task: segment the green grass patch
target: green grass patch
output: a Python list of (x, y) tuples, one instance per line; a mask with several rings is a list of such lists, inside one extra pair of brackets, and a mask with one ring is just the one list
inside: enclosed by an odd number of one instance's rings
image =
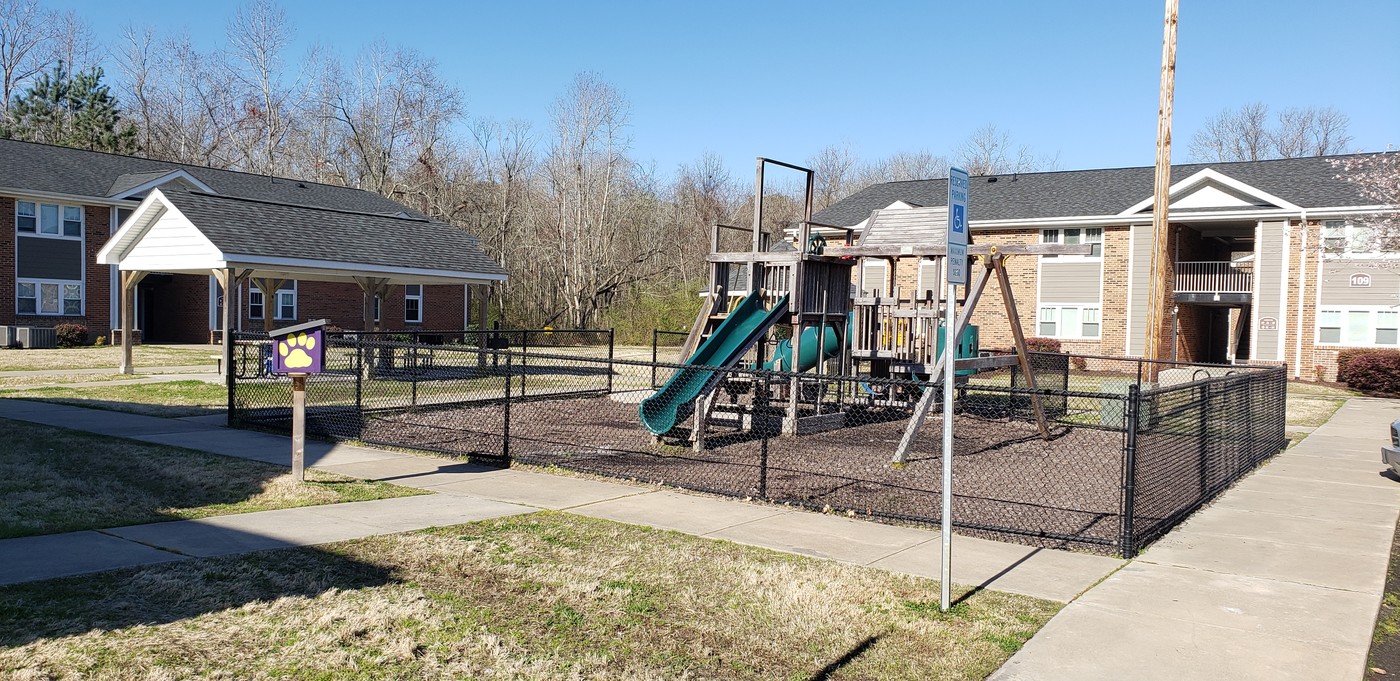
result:
[(308, 483), (293, 482), (286, 467), (174, 447), (154, 445), (19, 421), (0, 420), (6, 436), (0, 444), (0, 538), (45, 534), (294, 507), (417, 495), (422, 491), (380, 482), (364, 481), (319, 471), (307, 470)]
[(431, 678), (588, 679), (634, 678), (808, 679), (827, 672), (832, 679), (981, 679), (996, 669), (1060, 608), (1058, 603), (991, 591), (973, 593), (947, 616), (937, 611), (938, 584), (932, 580), (566, 514), (546, 512), (446, 528), (368, 538), (328, 546), (177, 563), (0, 589), (0, 676), (277, 677), (344, 679)]
[[(195, 380), (185, 380), (158, 383), (72, 387), (58, 386), (15, 391), (0, 391), (0, 397), (35, 400), (92, 408), (171, 418), (211, 414), (223, 411), (227, 402), (227, 390), (223, 385)], [(288, 405), (291, 391), (288, 389)]]

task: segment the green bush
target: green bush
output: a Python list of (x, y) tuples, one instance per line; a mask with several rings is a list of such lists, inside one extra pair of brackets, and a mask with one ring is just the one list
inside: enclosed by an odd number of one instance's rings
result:
[(614, 328), (616, 343), (620, 345), (651, 345), (653, 330), (685, 331), (692, 325), (702, 300), (699, 294), (700, 284), (694, 283), (670, 282), (632, 289), (613, 303), (602, 316), (600, 328)]
[(57, 337), (57, 343), (59, 348), (68, 348), (79, 347), (87, 344), (88, 340), (88, 328), (80, 324), (66, 323), (55, 326), (55, 330)]
[(1361, 391), (1392, 394), (1400, 393), (1400, 350), (1348, 350), (1340, 352), (1338, 362), (1338, 379), (1350, 387)]

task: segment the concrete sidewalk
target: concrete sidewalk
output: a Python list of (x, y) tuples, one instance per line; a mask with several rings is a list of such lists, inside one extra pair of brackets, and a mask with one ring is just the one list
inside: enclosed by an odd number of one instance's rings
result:
[(1389, 475), (1378, 451), (1389, 436), (1389, 423), (1400, 416), (1400, 401), (1359, 398), (1348, 401), (1327, 424), (1244, 480), (1119, 571), (1066, 607), (991, 678), (999, 681), (1061, 679), (1283, 679), (1355, 681), (1363, 676), (1374, 622), (1380, 604), (1400, 500), (1400, 482)]
[[(938, 576), (939, 538), (937, 531), (889, 525), (731, 499), (681, 493), (657, 488), (514, 469), (489, 468), (450, 460), (340, 444), (307, 442), (307, 464), (328, 471), (433, 491), (437, 495), (300, 508), (0, 541), (0, 585), (137, 565), (273, 548), (310, 545), (547, 509), (553, 509), (929, 577)], [(37, 402), (0, 399), (0, 418), (8, 418), (282, 464), (288, 463), (290, 447), (287, 437), (218, 427), (210, 417), (166, 419)], [(1123, 563), (1112, 558), (960, 537), (955, 540), (954, 582), (1068, 602)]]

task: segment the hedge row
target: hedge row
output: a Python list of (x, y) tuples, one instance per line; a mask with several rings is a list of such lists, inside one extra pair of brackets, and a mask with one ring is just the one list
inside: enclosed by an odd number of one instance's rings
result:
[(1351, 349), (1338, 352), (1338, 381), (1358, 390), (1385, 393), (1400, 393), (1400, 350), (1374, 349)]

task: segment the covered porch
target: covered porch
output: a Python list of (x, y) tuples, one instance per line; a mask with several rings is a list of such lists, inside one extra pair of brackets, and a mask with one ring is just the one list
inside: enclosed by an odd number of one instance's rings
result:
[[(232, 368), (237, 293), (245, 281), (256, 287), (269, 302), (287, 281), (355, 283), (361, 293), (359, 329), (379, 330), (374, 301), (386, 299), (393, 286), (460, 285), (467, 291), (463, 319), (470, 325), (473, 315), (481, 329), (488, 324), (490, 287), (508, 278), (504, 270), (481, 251), (477, 239), (456, 227), (406, 215), (379, 215), (247, 200), (173, 188), (153, 190), (98, 254), (98, 263), (116, 266), (119, 272), (122, 357), (119, 371), (131, 374), (137, 286), (151, 273), (213, 276), (224, 302), (218, 309), (225, 378)], [(279, 324), (267, 313), (262, 320), (265, 331)]]

